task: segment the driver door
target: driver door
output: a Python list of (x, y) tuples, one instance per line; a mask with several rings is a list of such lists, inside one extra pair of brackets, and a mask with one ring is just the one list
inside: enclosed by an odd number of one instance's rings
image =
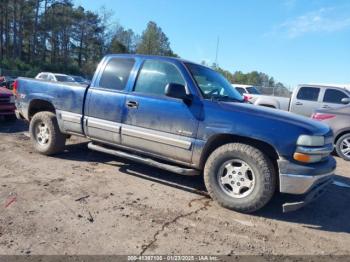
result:
[(163, 61), (150, 59), (145, 61), (138, 75), (133, 91), (127, 95), (125, 105), (126, 113), (122, 128), (122, 144), (126, 146), (139, 149), (160, 156), (183, 162), (190, 163), (192, 159), (192, 150), (196, 135), (198, 125), (198, 121), (193, 112), (194, 106), (185, 104), (182, 100), (165, 96), (165, 88), (167, 84), (172, 83), (187, 85), (180, 72), (174, 64)]

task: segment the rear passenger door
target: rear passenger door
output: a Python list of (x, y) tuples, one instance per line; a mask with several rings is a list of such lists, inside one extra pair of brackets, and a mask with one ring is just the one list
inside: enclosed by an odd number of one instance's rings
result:
[(319, 87), (300, 87), (296, 96), (291, 102), (291, 112), (309, 117), (312, 115), (313, 111), (321, 106), (319, 99), (321, 90)]
[(332, 88), (327, 88), (324, 93), (322, 103), (322, 108), (331, 108), (343, 105), (345, 105), (341, 102), (343, 98), (349, 98), (349, 95), (348, 95), (343, 91)]
[(130, 58), (111, 57), (102, 67), (104, 67), (100, 76), (95, 81), (94, 86), (91, 86), (88, 91), (84, 113), (84, 126), (85, 132), (90, 139), (115, 144), (120, 144), (120, 137), (121, 123), (126, 93), (125, 90), (128, 84), (130, 75), (133, 69), (135, 63), (134, 59)]

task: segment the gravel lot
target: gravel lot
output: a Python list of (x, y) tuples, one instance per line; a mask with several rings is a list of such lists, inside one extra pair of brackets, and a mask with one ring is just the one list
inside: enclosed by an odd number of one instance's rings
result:
[(350, 164), (337, 158), (338, 164), (336, 181), (343, 184), (332, 185), (327, 193), (316, 202), (296, 212), (283, 214), (280, 206), (286, 198), (279, 195), (262, 211), (253, 215), (245, 215), (221, 208), (207, 197), (204, 187), (202, 177), (185, 177), (88, 150), (85, 139), (73, 138), (69, 140), (66, 152), (54, 157), (42, 156), (33, 151), (27, 133), (27, 126), (21, 122), (10, 123), (0, 122), (0, 254), (177, 254), (225, 255), (230, 254), (340, 254), (350, 254), (350, 189), (344, 185), (350, 185)]

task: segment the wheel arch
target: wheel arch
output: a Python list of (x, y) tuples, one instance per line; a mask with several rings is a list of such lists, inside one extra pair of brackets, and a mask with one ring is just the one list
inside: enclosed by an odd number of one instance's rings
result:
[(36, 113), (44, 111), (52, 112), (52, 113), (56, 114), (56, 112), (55, 108), (51, 102), (43, 99), (35, 99), (31, 101), (28, 108), (28, 119), (31, 120), (31, 119)]
[(341, 137), (346, 134), (350, 133), (350, 129), (346, 129), (341, 131), (335, 136), (334, 143), (335, 144), (336, 144), (340, 137)]
[(269, 108), (278, 109), (273, 105), (263, 104), (259, 104), (259, 106), (267, 107)]
[(280, 102), (277, 100), (273, 98), (269, 98), (261, 97), (263, 98), (258, 98), (254, 103), (254, 105), (256, 105), (268, 107), (273, 108), (280, 109)]
[(200, 159), (200, 168), (203, 169), (206, 162), (211, 153), (218, 148), (223, 145), (230, 143), (242, 143), (250, 145), (260, 150), (266, 154), (272, 162), (276, 170), (278, 170), (277, 159), (279, 159), (279, 155), (276, 149), (271, 145), (267, 142), (251, 138), (237, 135), (229, 134), (218, 134), (213, 136), (208, 140), (203, 149)]

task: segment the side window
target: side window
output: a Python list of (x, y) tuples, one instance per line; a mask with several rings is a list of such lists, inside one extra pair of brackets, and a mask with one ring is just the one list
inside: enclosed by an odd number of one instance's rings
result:
[(129, 78), (130, 73), (135, 63), (133, 59), (113, 58), (111, 59), (110, 59), (103, 72), (99, 83), (99, 87), (115, 90), (123, 90), (125, 87)]
[(244, 91), (246, 90), (240, 87), (236, 87), (236, 90), (242, 95), (247, 92)]
[(45, 74), (40, 74), (39, 79), (46, 80), (47, 80), (47, 75)]
[(348, 98), (348, 96), (343, 92), (338, 90), (332, 89), (327, 89), (324, 96), (323, 102), (330, 103), (342, 104), (341, 100), (344, 98)]
[(297, 95), (297, 99), (304, 100), (313, 101), (317, 101), (320, 92), (320, 88), (308, 87), (301, 87)]
[(177, 68), (173, 65), (169, 63), (155, 60), (148, 60), (144, 62), (144, 63), (140, 72), (135, 86), (134, 91), (138, 92), (145, 93), (160, 95), (164, 95), (166, 85), (170, 83), (174, 83), (178, 84), (185, 85), (185, 82)]

